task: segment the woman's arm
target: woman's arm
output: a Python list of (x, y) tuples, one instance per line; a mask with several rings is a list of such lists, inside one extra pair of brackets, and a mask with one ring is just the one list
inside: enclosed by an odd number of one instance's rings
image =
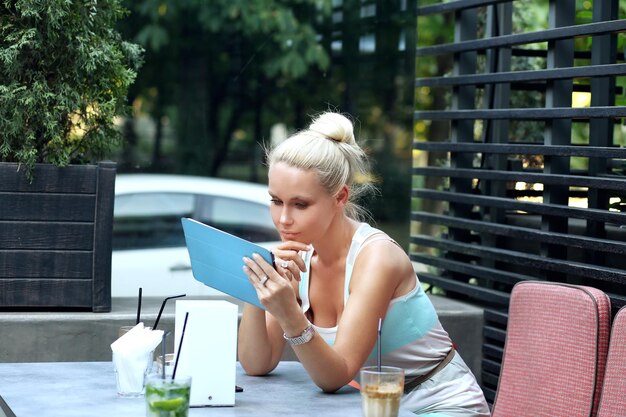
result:
[[(353, 379), (363, 365), (376, 343), (378, 323), (379, 318), (384, 317), (390, 301), (403, 281), (411, 278), (414, 274), (411, 264), (403, 251), (392, 242), (383, 240), (373, 242), (363, 249), (355, 264), (351, 280), (350, 297), (339, 320), (336, 340), (332, 348), (316, 333), (310, 342), (292, 347), (315, 383), (323, 390), (329, 392), (335, 391)], [(291, 303), (285, 295), (285, 280), (275, 281), (272, 274), (273, 268), (263, 260), (255, 258), (255, 263), (247, 263), (253, 275), (261, 277), (265, 274), (272, 277), (265, 288), (257, 288), (261, 301), (287, 336), (292, 337), (299, 336), (308, 325), (308, 321), (295, 301)]]
[(242, 319), (239, 326), (238, 345), (238, 357), (241, 364), (248, 375), (264, 375), (270, 372), (276, 367), (279, 362), (283, 352), (285, 343), (282, 330), (276, 321), (272, 316), (261, 309), (250, 304), (244, 304)]
[[(239, 325), (238, 342), (238, 358), (246, 373), (253, 375), (264, 375), (272, 371), (277, 365), (283, 353), (285, 342), (282, 329), (277, 321), (269, 312), (276, 309), (265, 311), (253, 305), (245, 304), (241, 321)], [(299, 309), (296, 295), (299, 278), (299, 272), (306, 270), (303, 260), (299, 255), (299, 251), (308, 250), (308, 245), (297, 242), (284, 242), (272, 251), (276, 257), (277, 265), (282, 274), (278, 273), (273, 267), (266, 263), (268, 282), (263, 286), (259, 281), (266, 273), (253, 274), (244, 266), (244, 271), (248, 274), (251, 284), (255, 287), (261, 303), (266, 305), (268, 294), (269, 276), (274, 282), (282, 284), (280, 290), (277, 285), (274, 292), (274, 299), (282, 295), (281, 302)], [(280, 266), (284, 260), (289, 264), (287, 268)]]
[(405, 279), (415, 279), (412, 266), (406, 255), (398, 246), (389, 241), (376, 241), (366, 246), (356, 260), (351, 279), (350, 294), (338, 324), (337, 336), (334, 344), (331, 348), (317, 335), (318, 343), (295, 346), (294, 350), (316, 384), (325, 391), (333, 392), (354, 379), (377, 343), (378, 320), (385, 317), (390, 301)]

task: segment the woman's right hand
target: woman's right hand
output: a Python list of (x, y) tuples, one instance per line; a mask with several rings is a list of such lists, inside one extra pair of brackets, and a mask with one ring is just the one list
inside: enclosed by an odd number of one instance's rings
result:
[(299, 304), (297, 300), (297, 286), (290, 280), (286, 278), (277, 271), (275, 267), (258, 254), (254, 253), (252, 257), (243, 257), (244, 266), (243, 270), (246, 274), (250, 282), (256, 290), (258, 299), (268, 312), (281, 323), (281, 327), (296, 315), (300, 310)]

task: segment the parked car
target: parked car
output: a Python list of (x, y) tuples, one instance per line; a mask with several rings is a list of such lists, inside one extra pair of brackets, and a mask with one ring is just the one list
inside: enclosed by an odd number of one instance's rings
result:
[(269, 211), (270, 199), (266, 186), (238, 181), (204, 177), (152, 174), (119, 174), (116, 178), (113, 233), (112, 276), (112, 297), (136, 297), (141, 286), (143, 296), (171, 296), (185, 293), (189, 296), (208, 295), (217, 295), (221, 293), (193, 279), (180, 218), (187, 216), (266, 247), (271, 247), (278, 243), (279, 236), (273, 225)]

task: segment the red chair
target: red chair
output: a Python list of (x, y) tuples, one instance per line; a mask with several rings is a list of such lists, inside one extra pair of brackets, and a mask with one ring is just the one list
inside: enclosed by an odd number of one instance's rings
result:
[(626, 307), (622, 307), (615, 316), (612, 327), (608, 356), (599, 409), (597, 417), (613, 417), (626, 415)]
[(532, 281), (515, 284), (511, 296), (504, 354), (497, 391), (492, 413), (492, 417), (594, 417), (598, 406), (606, 360), (610, 326), (610, 300), (606, 294), (594, 288), (557, 283)]

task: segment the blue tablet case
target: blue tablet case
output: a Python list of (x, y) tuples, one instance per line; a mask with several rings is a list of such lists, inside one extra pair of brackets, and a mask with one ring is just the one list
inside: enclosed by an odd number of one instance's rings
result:
[(269, 263), (274, 265), (273, 256), (269, 250), (253, 243), (189, 218), (182, 218), (181, 220), (191, 262), (192, 272), (195, 279), (211, 287), (243, 301), (264, 309), (257, 296), (256, 291), (243, 270), (243, 256), (251, 257), (253, 253), (258, 253)]

